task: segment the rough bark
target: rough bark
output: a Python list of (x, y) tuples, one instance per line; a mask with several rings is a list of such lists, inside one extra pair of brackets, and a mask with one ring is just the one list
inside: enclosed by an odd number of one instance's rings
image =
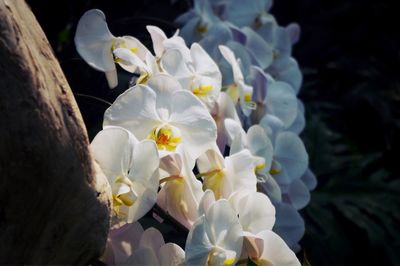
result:
[(89, 142), (82, 118), (65, 77), (41, 28), (24, 0), (0, 0), (0, 264), (85, 264), (101, 255), (105, 245), (109, 224), (110, 192), (104, 176), (94, 162), (89, 150)]

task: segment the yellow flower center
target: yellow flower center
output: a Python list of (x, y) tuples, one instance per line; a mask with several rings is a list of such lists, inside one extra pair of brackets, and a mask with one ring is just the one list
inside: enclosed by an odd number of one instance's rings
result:
[(275, 175), (280, 173), (282, 171), (280, 169), (274, 168), (271, 167), (270, 171), (268, 172), (272, 175)]
[(156, 143), (159, 150), (175, 151), (177, 146), (181, 141), (181, 138), (178, 129), (174, 130), (172, 127), (168, 126), (165, 126), (161, 127), (157, 127), (152, 130), (148, 137), (150, 139), (154, 140)]
[[(132, 206), (135, 202), (137, 198), (137, 194), (133, 191), (132, 186), (132, 182), (126, 177), (121, 175), (121, 176), (116, 177), (113, 188), (117, 188), (113, 191), (112, 195), (113, 201), (113, 210), (117, 216), (123, 216), (124, 214), (120, 211), (121, 206)], [(128, 191), (123, 193), (119, 192), (121, 187), (125, 187), (128, 188)]]
[(244, 95), (243, 99), (245, 103), (245, 104), (249, 109), (254, 110), (255, 110), (257, 106), (255, 102), (253, 101), (252, 100), (252, 95), (248, 93)]
[(128, 47), (125, 41), (125, 40), (119, 38), (117, 39), (112, 40), (111, 48), (111, 52), (113, 55), (115, 63), (121, 63), (124, 61), (120, 58), (116, 57), (113, 53), (114, 50), (118, 48), (125, 48), (132, 52), (132, 53), (136, 53), (138, 49), (137, 47)]
[(201, 173), (196, 176), (201, 176), (204, 178), (203, 185), (203, 190), (210, 189), (213, 191), (216, 199), (220, 199), (222, 196), (223, 183), (225, 176), (225, 171), (222, 169), (216, 169), (205, 173)]
[(206, 33), (208, 30), (208, 28), (206, 24), (202, 24), (200, 21), (196, 28), (197, 32), (202, 33)]
[(200, 86), (196, 88), (192, 89), (193, 94), (194, 94), (199, 97), (200, 96), (206, 96), (208, 93), (209, 92), (213, 89), (213, 86), (209, 85), (205, 85), (207, 86)]
[[(230, 257), (226, 257), (228, 256), (227, 252), (224, 252), (224, 249), (217, 246), (215, 246), (209, 253), (206, 264), (208, 266), (218, 265), (225, 266), (232, 265), (234, 262), (236, 258), (234, 255)], [(223, 262), (222, 260), (223, 258)]]

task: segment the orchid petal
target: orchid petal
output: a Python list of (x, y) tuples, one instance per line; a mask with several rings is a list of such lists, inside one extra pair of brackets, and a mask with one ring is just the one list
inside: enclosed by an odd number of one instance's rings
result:
[(123, 61), (119, 63), (125, 70), (131, 73), (135, 72), (136, 68), (137, 67), (138, 67), (142, 70), (147, 71), (145, 72), (150, 72), (149, 68), (136, 54), (132, 53), (129, 49), (125, 48), (118, 48), (113, 51), (113, 52), (116, 57), (122, 60), (120, 61)]
[(277, 80), (286, 82), (290, 84), (294, 90), (296, 94), (299, 92), (303, 77), (300, 69), (297, 62), (294, 58), (290, 57), (286, 57), (282, 56), (283, 57), (278, 57), (271, 66), (270, 68), (272, 73), (276, 79)]
[(305, 121), (304, 106), (302, 102), (298, 98), (298, 109), (296, 118), (293, 122), (288, 129), (288, 131), (290, 131), (298, 135), (304, 130), (305, 126)]
[(274, 149), (271, 141), (262, 127), (258, 125), (254, 125), (248, 129), (247, 136), (247, 140), (248, 138), (247, 144), (249, 149), (252, 153), (254, 155), (262, 157), (265, 161), (265, 165), (264, 167), (265, 171), (269, 171), (271, 167), (272, 163)]
[(186, 252), (185, 261), (187, 265), (205, 265), (208, 259), (208, 255), (212, 248), (211, 242), (207, 234), (208, 226), (205, 216), (203, 215), (193, 224), (192, 228), (189, 232), (186, 242), (185, 249)]
[(157, 192), (158, 184), (158, 179), (157, 170), (159, 166), (159, 158), (157, 149), (156, 145), (154, 141), (147, 140), (143, 140), (137, 144), (133, 153), (133, 171), (130, 171), (129, 176), (132, 180), (136, 180), (143, 183), (150, 188), (154, 188)]
[(179, 50), (175, 49), (171, 49), (166, 51), (162, 57), (160, 63), (162, 68), (169, 74), (179, 80), (183, 88), (188, 89), (190, 88), (191, 77), (193, 72), (188, 68), (187, 63), (188, 59), (184, 59), (182, 54)]
[(238, 152), (244, 149), (247, 145), (246, 134), (241, 125), (241, 124), (234, 120), (229, 118), (226, 118), (224, 122), (226, 131), (228, 138), (228, 143), (231, 147), (230, 151), (230, 155)]
[(235, 261), (236, 262), (239, 258), (240, 253), (242, 248), (242, 228), (239, 222), (236, 214), (227, 201), (222, 199), (223, 200), (216, 201), (208, 210), (206, 215), (207, 221), (211, 228), (212, 235), (211, 239), (214, 239), (216, 245), (221, 246), (226, 250), (235, 251), (237, 255)]
[(146, 247), (139, 247), (139, 248), (135, 250), (133, 254), (124, 262), (124, 265), (138, 266), (147, 265), (159, 265), (159, 263), (156, 252), (150, 248)]
[(289, 187), (287, 195), (290, 201), (294, 208), (298, 210), (303, 208), (309, 203), (310, 199), (310, 193), (307, 187), (300, 179), (295, 179)]
[(74, 40), (78, 52), (89, 65), (97, 70), (105, 72), (110, 88), (116, 87), (118, 83), (116, 76), (117, 76), (114, 60), (113, 56), (111, 52), (112, 43), (115, 38), (110, 32), (107, 25), (104, 13), (100, 10), (94, 9), (86, 12), (81, 18), (78, 23), (77, 29)]
[(294, 44), (298, 42), (300, 38), (301, 33), (301, 29), (299, 25), (300, 24), (294, 23), (290, 23), (286, 28), (286, 29), (288, 33), (292, 44)]
[(272, 202), (276, 203), (277, 202), (281, 202), (282, 200), (282, 192), (279, 185), (278, 184), (270, 174), (266, 174), (263, 181), (262, 182), (258, 182), (258, 185), (259, 191), (265, 193), (270, 198)]
[(283, 132), (278, 134), (276, 139), (275, 146), (275, 159), (280, 163), (282, 167), (288, 174), (292, 180), (299, 178), (306, 171), (308, 167), (308, 155), (306, 151), (305, 147), (301, 139), (295, 134), (291, 132)]
[(238, 203), (238, 208), (239, 218), (240, 222), (243, 227), (243, 230), (256, 234), (263, 230), (271, 230), (275, 222), (275, 209), (268, 197), (262, 193), (257, 192), (255, 193), (249, 193), (240, 199)]
[[(201, 75), (208, 76), (211, 78), (215, 79), (220, 82), (222, 78), (218, 66), (205, 50), (197, 43), (193, 43), (190, 50), (191, 56), (193, 60), (194, 67), (197, 73)], [(219, 88), (215, 88), (216, 90), (220, 90), (220, 85)]]
[[(117, 229), (110, 230), (109, 235), (109, 243), (114, 255), (114, 261), (116, 265), (120, 265), (126, 261), (128, 257), (132, 255), (135, 249), (139, 247), (140, 238), (144, 230), (138, 221), (134, 223), (128, 223)], [(106, 262), (111, 263), (107, 260)]]
[(267, 43), (264, 39), (251, 29), (247, 27), (246, 27), (241, 30), (245, 33), (246, 37), (246, 42), (245, 46), (252, 58), (252, 61), (256, 63), (260, 68), (264, 69), (268, 67), (272, 62), (273, 58), (273, 50), (270, 44)]
[(159, 28), (155, 26), (150, 26), (149, 24), (146, 28), (150, 34), (152, 40), (154, 53), (155, 53), (156, 57), (161, 57), (161, 56), (163, 53), (164, 52), (163, 41), (167, 39), (167, 37), (163, 31)]
[(298, 241), (301, 239), (304, 234), (305, 228), (304, 221), (300, 214), (291, 206), (285, 203), (279, 203), (275, 205), (276, 213), (276, 222), (273, 230), (285, 241), (288, 246), (292, 248), (296, 246)]
[(185, 257), (185, 253), (183, 249), (177, 245), (173, 243), (167, 243), (161, 247), (158, 251), (158, 257), (160, 265), (161, 266), (183, 266), (184, 264)]
[(308, 188), (310, 190), (314, 190), (316, 188), (317, 184), (317, 179), (315, 175), (310, 168), (308, 168), (305, 173), (301, 176), (301, 179)]
[(116, 125), (121, 126), (127, 129), (140, 139), (146, 138), (151, 130), (159, 123), (159, 118), (156, 111), (156, 95), (153, 90), (146, 86), (140, 85), (136, 85), (136, 86), (127, 90), (116, 99), (112, 106), (105, 111), (103, 126), (112, 125)]
[(162, 234), (156, 229), (152, 227), (150, 227), (144, 231), (141, 237), (139, 245), (141, 247), (146, 247), (153, 250), (155, 252), (157, 252), (165, 243)]
[(276, 265), (295, 266), (299, 266), (301, 265), (295, 254), (281, 238), (275, 233), (269, 230), (265, 230), (257, 234), (257, 237), (260, 237), (263, 241), (263, 248), (261, 256), (259, 259), (268, 263), (266, 264)]
[(234, 78), (235, 82), (237, 80), (243, 80), (244, 78), (242, 72), (235, 56), (235, 55), (231, 49), (226, 46), (222, 45), (220, 45), (219, 48), (220, 51), (223, 56), (226, 60), (231, 65), (233, 73)]
[(182, 129), (182, 138), (188, 146), (193, 159), (197, 158), (203, 152), (209, 148), (211, 143), (215, 141), (217, 136), (216, 124), (211, 116), (200, 101), (191, 93), (187, 91), (178, 91), (173, 94), (172, 103), (171, 102), (172, 107), (170, 120), (172, 125), (175, 125)]
[(107, 127), (98, 133), (91, 143), (91, 147), (96, 160), (111, 183), (116, 177), (127, 173), (131, 166), (134, 145), (139, 141), (133, 135), (123, 128), (117, 127)]
[(221, 152), (223, 152), (228, 141), (224, 122), (225, 118), (230, 118), (240, 123), (240, 120), (237, 114), (234, 104), (232, 100), (225, 92), (221, 92), (219, 96), (219, 98), (216, 105), (214, 118), (216, 122), (218, 131), (217, 134), (217, 143), (219, 148)]
[(204, 193), (203, 196), (200, 201), (198, 211), (198, 215), (199, 217), (206, 214), (206, 213), (209, 208), (216, 200), (214, 194), (212, 190), (207, 189)]
[(245, 2), (238, 0), (233, 0), (235, 1), (230, 1), (226, 8), (225, 16), (226, 14), (226, 19), (239, 27), (250, 26), (252, 25), (259, 14), (265, 9), (265, 5), (263, 0), (256, 0)]
[(272, 114), (276, 116), (281, 119), (285, 126), (286, 127), (292, 124), (295, 119), (296, 119), (298, 107), (296, 95), (290, 85), (286, 83), (277, 81), (272, 83), (268, 88), (268, 95), (265, 100), (265, 104)]
[(253, 88), (253, 100), (258, 103), (263, 103), (267, 95), (267, 89), (269, 84), (267, 76), (261, 68), (252, 65), (251, 70), (251, 78), (252, 82), (251, 84)]

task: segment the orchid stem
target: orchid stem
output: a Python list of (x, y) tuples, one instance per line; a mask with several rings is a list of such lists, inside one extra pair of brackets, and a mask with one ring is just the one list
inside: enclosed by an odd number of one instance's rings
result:
[(78, 97), (82, 97), (91, 99), (95, 100), (99, 102), (101, 102), (110, 106), (113, 104), (103, 99), (93, 96), (84, 94), (77, 93), (73, 94)]

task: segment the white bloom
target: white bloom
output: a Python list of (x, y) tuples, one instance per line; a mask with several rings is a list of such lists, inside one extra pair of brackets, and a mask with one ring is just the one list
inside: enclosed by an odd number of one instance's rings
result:
[(199, 44), (193, 43), (190, 49), (190, 57), (186, 59), (184, 53), (177, 49), (171, 49), (165, 52), (161, 60), (161, 65), (164, 70), (178, 80), (184, 89), (189, 90), (198, 97), (211, 110), (218, 98), (221, 88), (222, 77), (218, 67), (211, 57), (207, 53)]
[(216, 16), (215, 16), (211, 6), (208, 0), (198, 0), (194, 1), (194, 5), (192, 9), (178, 17), (176, 20), (177, 23), (183, 25), (181, 29), (181, 34), (188, 43), (192, 43), (198, 41), (215, 25), (216, 25), (222, 21)]
[(140, 139), (151, 139), (155, 141), (159, 150), (164, 153), (175, 151), (179, 145), (183, 145), (189, 159), (193, 161), (212, 145), (216, 139), (216, 126), (213, 119), (204, 105), (191, 93), (181, 89), (180, 84), (171, 77), (159, 74), (151, 78), (148, 82), (148, 86), (142, 85), (138, 85), (129, 89), (119, 96), (110, 108), (106, 110), (104, 120), (104, 125), (116, 125), (121, 126), (127, 129)]
[(229, 198), (235, 191), (244, 190), (255, 192), (257, 180), (254, 172), (255, 164), (254, 158), (248, 150), (242, 150), (242, 151), (227, 157), (223, 158), (217, 147), (209, 150), (197, 160), (197, 166), (200, 172), (199, 176), (203, 176), (203, 190), (209, 189), (213, 191), (217, 199), (224, 198)]
[(239, 259), (243, 244), (242, 229), (237, 216), (235, 212), (226, 200), (222, 199), (217, 201), (209, 207), (205, 214), (198, 219), (193, 226), (190, 231), (187, 239), (185, 248), (186, 254), (185, 260), (188, 265), (234, 265)]
[(75, 37), (75, 44), (78, 52), (89, 65), (99, 71), (105, 72), (108, 82), (110, 88), (115, 88), (118, 84), (117, 75), (115, 65), (117, 63), (126, 70), (133, 73), (137, 67), (130, 65), (126, 65), (122, 59), (122, 61), (113, 55), (113, 51), (117, 48), (127, 48), (131, 53), (135, 53), (139, 58), (144, 59), (148, 50), (140, 41), (135, 38), (130, 36), (114, 37), (109, 30), (106, 22), (104, 13), (101, 10), (93, 9), (86, 12), (79, 21)]
[(254, 160), (256, 164), (255, 170), (256, 176), (257, 174), (259, 188), (262, 188), (273, 201), (281, 201), (282, 193), (280, 187), (271, 175), (270, 171), (272, 166), (274, 149), (271, 141), (262, 127), (255, 125), (251, 126), (246, 133), (238, 122), (231, 119), (226, 119), (225, 122), (230, 148), (230, 154), (234, 154), (244, 149), (248, 149), (254, 157)]
[(156, 201), (157, 191), (159, 186), (158, 182), (159, 178), (158, 173), (159, 160), (155, 142), (147, 140), (139, 142), (131, 133), (124, 129), (119, 127), (107, 127), (96, 135), (91, 144), (94, 156), (107, 178), (112, 188), (113, 198), (113, 210), (118, 219), (130, 222), (138, 220), (152, 208)]
[(235, 56), (231, 49), (226, 46), (221, 45), (219, 48), (221, 53), (231, 66), (232, 67), (234, 83), (231, 87), (233, 94), (233, 98), (234, 102), (238, 100), (241, 108), (245, 116), (249, 116), (252, 110), (254, 110), (256, 107), (255, 103), (252, 100), (253, 91), (253, 87), (248, 85), (244, 83), (244, 77), (238, 61)]

